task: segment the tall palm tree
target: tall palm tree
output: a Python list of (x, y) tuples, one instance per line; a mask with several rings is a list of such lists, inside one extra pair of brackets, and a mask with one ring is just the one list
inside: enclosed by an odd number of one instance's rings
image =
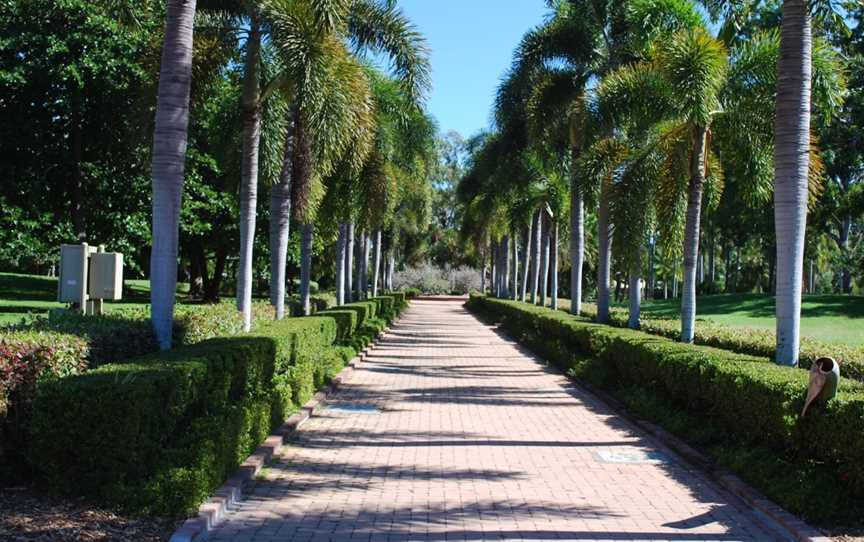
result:
[(166, 4), (166, 16), (165, 33), (160, 68), (152, 160), (152, 233), (153, 243), (150, 268), (152, 321), (157, 340), (161, 349), (170, 349), (172, 341), (173, 315), (177, 277), (177, 270), (179, 218), (185, 166), (191, 81), (194, 20), (196, 0), (168, 0)]
[[(285, 69), (282, 80), (296, 111), (294, 122), (295, 147), (290, 187), (291, 212), (302, 225), (313, 226), (317, 206), (322, 196), (324, 178), (332, 172), (349, 149), (360, 150), (347, 156), (358, 169), (362, 165), (371, 146), (374, 107), (367, 75), (352, 52), (356, 50), (371, 50), (389, 55), (400, 80), (413, 95), (421, 96), (428, 87), (429, 68), (423, 39), (393, 3), (370, 0), (348, 0), (337, 2), (318, 2), (311, 0), (269, 0), (264, 4), (272, 27), (274, 41), (281, 50)], [(283, 276), (285, 260), (281, 253), (276, 268), (270, 274), (275, 277)], [(301, 253), (311, 250), (312, 231), (308, 231), (301, 246)], [(277, 220), (287, 228), (288, 216), (276, 216)], [(308, 288), (302, 288), (306, 294), (301, 302), (305, 308), (308, 304)], [(304, 266), (311, 265), (311, 257), (300, 257)], [(271, 251), (279, 249), (271, 235)], [(284, 304), (284, 296), (277, 296), (276, 304)], [(301, 269), (301, 275), (308, 280), (310, 273)]]

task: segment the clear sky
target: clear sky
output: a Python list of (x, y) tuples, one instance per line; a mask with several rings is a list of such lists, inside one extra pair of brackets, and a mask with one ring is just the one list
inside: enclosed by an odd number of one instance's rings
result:
[(437, 120), (442, 133), (453, 129), (468, 137), (488, 126), (496, 87), (510, 64), (513, 52), (525, 32), (542, 21), (547, 10), (544, 0), (400, 0), (399, 5), (424, 35), (430, 47), (434, 87), (428, 107)]

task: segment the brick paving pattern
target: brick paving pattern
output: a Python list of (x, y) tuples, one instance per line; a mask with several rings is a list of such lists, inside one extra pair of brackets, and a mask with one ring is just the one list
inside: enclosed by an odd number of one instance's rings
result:
[(567, 540), (593, 541), (624, 540), (677, 541), (785, 540), (781, 530), (768, 519), (752, 511), (589, 395), (469, 314), (457, 301), (416, 301), (322, 411), (305, 424), (294, 442), (249, 486), (247, 498), (209, 538), (221, 542), (332, 541)]

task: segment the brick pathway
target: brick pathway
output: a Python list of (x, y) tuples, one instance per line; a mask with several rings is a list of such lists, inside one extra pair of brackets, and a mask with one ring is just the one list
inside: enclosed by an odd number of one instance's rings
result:
[(458, 301), (414, 301), (401, 320), (348, 381), (329, 406), (305, 424), (293, 446), (266, 469), (249, 490), (248, 499), (210, 536), (212, 541), (407, 540), (626, 540), (677, 541), (782, 540), (781, 531), (766, 518), (760, 517), (610, 411), (605, 405), (577, 388), (466, 312)]

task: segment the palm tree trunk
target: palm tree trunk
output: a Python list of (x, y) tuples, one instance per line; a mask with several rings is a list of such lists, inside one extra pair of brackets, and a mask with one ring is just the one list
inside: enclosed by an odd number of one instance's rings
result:
[(152, 159), (152, 247), (150, 267), (151, 293), (151, 316), (155, 334), (161, 350), (170, 349), (172, 341), (173, 315), (177, 277), (179, 218), (185, 166), (192, 64), (195, 0), (167, 0), (165, 34), (160, 67)]
[(584, 262), (584, 204), (582, 192), (576, 187), (575, 179), (571, 186), (570, 217), (570, 247), (571, 277), (570, 281), (571, 313), (577, 315), (581, 313), (582, 293), (582, 274)]
[(369, 291), (368, 283), (369, 281), (369, 274), (368, 276), (370, 253), (370, 235), (365, 229), (362, 233), (362, 244), (361, 248), (362, 252), (361, 261), (361, 278), (359, 286), (360, 286), (362, 294), (361, 299), (367, 300)]
[(610, 295), (611, 252), (612, 244), (612, 228), (610, 220), (609, 198), (607, 182), (601, 184), (597, 218), (598, 236), (597, 296), (597, 309), (596, 320), (600, 323), (608, 323), (609, 319)]
[(696, 276), (699, 247), (700, 227), (700, 218), (705, 171), (706, 141), (707, 128), (702, 126), (696, 126), (693, 132), (693, 145), (691, 157), (690, 171), (691, 175), (688, 188), (688, 200), (686, 212), (684, 250), (684, 264), (681, 318), (681, 342), (692, 343), (694, 338), (696, 303)]
[(640, 329), (641, 300), (642, 295), (641, 288), (641, 250), (635, 250), (633, 256), (629, 277), (629, 310), (628, 327), (632, 329)]
[(809, 262), (808, 283), (808, 293), (812, 294), (815, 293), (815, 264), (813, 259), (811, 258)]
[(523, 271), (520, 298), (522, 302), (526, 302), (527, 298), (529, 281), (531, 269), (532, 232), (533, 228), (530, 223), (523, 235), (523, 263), (522, 267)]
[(519, 254), (518, 233), (514, 232), (511, 237), (513, 250), (512, 253), (512, 290), (509, 297), (512, 297), (513, 300), (518, 300), (519, 292)]
[(247, 333), (251, 328), (252, 311), (251, 306), (253, 276), (253, 251), (256, 220), (258, 177), (258, 162), (261, 118), (260, 113), (260, 57), (261, 35), (257, 18), (252, 16), (246, 47), (246, 54), (241, 102), (243, 131), (242, 140), (240, 198), (240, 238), (239, 267), (237, 287), (237, 305), (243, 316), (243, 328)]
[(394, 279), (396, 263), (396, 248), (398, 236), (397, 237), (397, 232), (394, 228), (389, 244), (388, 251), (388, 258), (389, 262), (388, 271), (387, 287), (388, 291), (394, 291)]
[(338, 233), (337, 238), (335, 259), (336, 271), (336, 290), (337, 306), (342, 306), (345, 302), (345, 282), (346, 254), (345, 254), (347, 243), (347, 223), (340, 223), (338, 227)]
[(287, 255), (290, 231), (292, 185), (294, 174), (293, 162), (295, 150), (295, 113), (293, 109), (289, 115), (283, 162), (278, 183), (272, 186), (270, 196), (270, 301), (275, 310), (275, 316), (278, 321), (285, 317), (285, 295)]
[(300, 281), (300, 299), (303, 315), (307, 316), (311, 314), (310, 292), (312, 245), (314, 225), (306, 223), (301, 226), (301, 258)]
[(353, 301), (353, 276), (355, 241), (355, 226), (353, 222), (347, 222), (346, 238), (347, 245), (345, 251), (345, 280), (344, 291), (346, 304)]
[(649, 239), (648, 250), (648, 275), (646, 299), (649, 297), (653, 299), (654, 298), (654, 294), (656, 278), (655, 263), (656, 239), (653, 233), (652, 233)]
[(552, 225), (551, 241), (550, 239), (551, 249), (551, 278), (551, 309), (558, 310), (558, 259), (559, 227), (557, 221)]
[(490, 292), (493, 297), (498, 297), (497, 284), (497, 270), (496, 251), (495, 242), (490, 240)]
[(800, 332), (800, 317), (804, 246), (807, 214), (809, 154), (810, 150), (811, 70), (812, 43), (809, 4), (806, 0), (783, 0), (775, 123), (775, 225), (777, 244), (776, 345), (776, 363), (795, 367), (798, 363)]
[(540, 305), (545, 307), (547, 303), (549, 281), (550, 255), (550, 222), (543, 212), (543, 232), (542, 241), (541, 264), (541, 282)]
[(374, 259), (372, 283), (373, 298), (378, 296), (378, 283), (380, 274), (381, 258), (381, 248), (382, 237), (380, 229), (375, 231), (374, 252)]
[(535, 213), (534, 222), (534, 236), (532, 250), (532, 268), (531, 303), (536, 304), (538, 297), (538, 292), (540, 285), (542, 238), (542, 211), (538, 209)]
[(499, 282), (500, 298), (507, 298), (508, 262), (508, 253), (509, 247), (505, 242), (506, 236), (499, 241), (498, 246), (499, 270)]

